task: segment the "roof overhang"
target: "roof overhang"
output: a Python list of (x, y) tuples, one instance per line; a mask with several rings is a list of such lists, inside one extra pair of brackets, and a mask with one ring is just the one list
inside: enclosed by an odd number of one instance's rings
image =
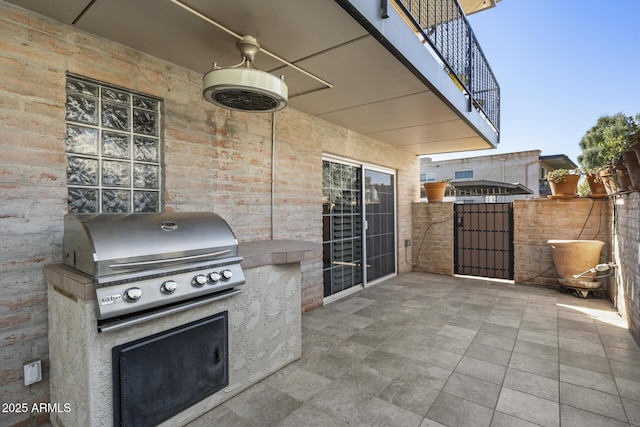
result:
[(558, 169), (577, 169), (578, 167), (567, 155), (563, 154), (558, 154), (555, 155), (540, 156), (540, 161), (553, 170)]
[(451, 182), (451, 188), (448, 189), (447, 194), (449, 196), (476, 196), (499, 195), (503, 196), (508, 195), (530, 195), (535, 193), (531, 189), (519, 183), (509, 183), (486, 180), (455, 180)]
[[(263, 49), (310, 73), (305, 73), (264, 53), (258, 55), (255, 66), (262, 70), (283, 77), (289, 89), (289, 107), (419, 155), (496, 148), (500, 136), (475, 108), (470, 108), (467, 98), (403, 19), (397, 8), (389, 7), (387, 19), (381, 17), (379, 1), (369, 0), (102, 0), (7, 0), (9, 2), (76, 28), (203, 75), (211, 70), (213, 61), (223, 67), (237, 64), (240, 58), (235, 46), (236, 38), (233, 34), (255, 36)], [(230, 30), (232, 34), (212, 24), (209, 19)], [(101, 49), (87, 41), (86, 49)]]

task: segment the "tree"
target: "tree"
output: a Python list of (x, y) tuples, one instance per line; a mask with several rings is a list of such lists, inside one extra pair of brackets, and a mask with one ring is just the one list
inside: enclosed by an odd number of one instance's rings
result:
[(635, 118), (631, 116), (626, 116), (622, 113), (618, 113), (611, 116), (602, 116), (592, 128), (588, 130), (579, 143), (579, 145), (582, 150), (582, 154), (578, 156), (578, 161), (584, 169), (599, 169), (615, 162), (629, 146), (629, 136), (640, 129), (640, 113), (636, 114)]

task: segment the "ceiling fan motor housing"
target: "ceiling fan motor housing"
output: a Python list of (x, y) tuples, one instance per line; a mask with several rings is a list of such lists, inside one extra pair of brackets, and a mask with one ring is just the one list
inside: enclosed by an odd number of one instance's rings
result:
[(288, 89), (283, 80), (267, 72), (251, 68), (219, 68), (208, 72), (204, 77), (204, 87), (203, 94), (206, 99), (216, 105), (233, 110), (242, 111), (264, 112), (277, 111), (285, 107), (287, 103)]
[(244, 36), (236, 43), (236, 47), (241, 53), (243, 59), (242, 63), (234, 67), (226, 68), (215, 68), (205, 75), (203, 81), (203, 95), (210, 103), (232, 110), (254, 112), (268, 112), (277, 111), (286, 107), (288, 95), (288, 88), (282, 79), (263, 71), (256, 69), (253, 63), (256, 54), (260, 51), (260, 47), (256, 39), (251, 36)]

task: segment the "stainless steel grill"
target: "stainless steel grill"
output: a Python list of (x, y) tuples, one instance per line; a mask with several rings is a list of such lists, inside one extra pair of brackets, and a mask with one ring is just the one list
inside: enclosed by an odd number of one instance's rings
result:
[(103, 215), (90, 216), (66, 215), (63, 245), (64, 264), (92, 277), (96, 285), (98, 327), (102, 332), (127, 326), (188, 308), (235, 295), (242, 291), (236, 288), (246, 282), (240, 263), (237, 240), (227, 223), (216, 214), (203, 212), (172, 212), (159, 214)]

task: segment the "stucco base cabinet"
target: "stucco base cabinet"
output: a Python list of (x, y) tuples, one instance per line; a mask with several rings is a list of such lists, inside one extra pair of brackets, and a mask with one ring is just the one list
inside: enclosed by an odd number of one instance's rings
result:
[[(84, 300), (61, 290), (63, 281), (73, 280), (73, 273), (65, 272), (64, 277), (58, 277), (53, 269), (47, 273), (48, 283), (50, 374), (51, 402), (70, 410), (52, 414), (51, 421), (54, 426), (111, 426), (113, 422), (112, 358), (111, 353), (113, 347), (228, 310), (229, 316), (229, 383), (227, 387), (190, 407), (162, 424), (166, 426), (188, 423), (262, 379), (301, 357), (300, 263), (267, 265), (245, 270), (246, 282), (240, 295), (116, 331), (98, 333), (96, 323), (96, 299)], [(87, 278), (79, 275), (78, 280), (87, 282)]]

